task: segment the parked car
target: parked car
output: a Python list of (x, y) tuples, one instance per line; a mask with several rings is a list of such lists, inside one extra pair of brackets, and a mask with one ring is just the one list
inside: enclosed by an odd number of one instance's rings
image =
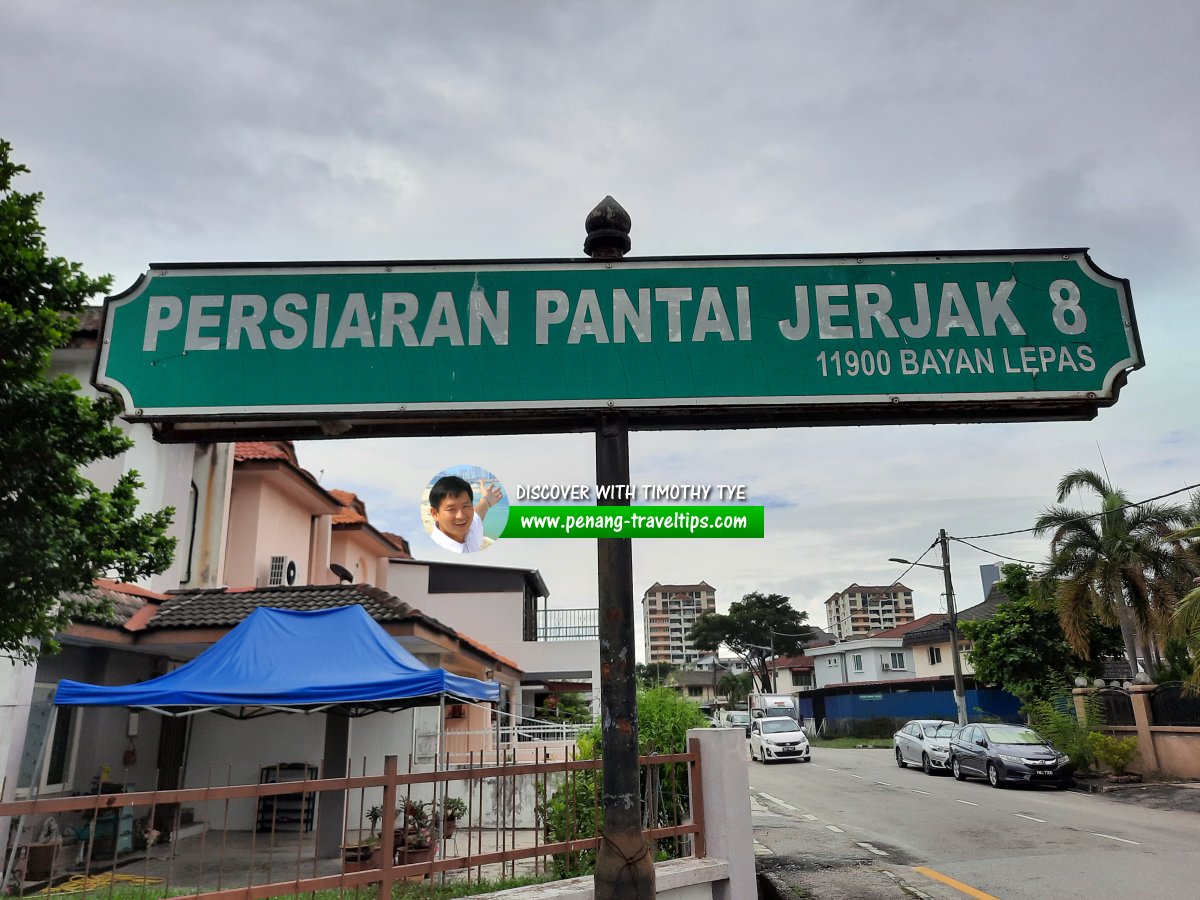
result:
[(951, 737), (958, 727), (956, 723), (944, 720), (921, 719), (908, 722), (894, 734), (894, 752), (897, 764), (901, 768), (905, 768), (910, 764), (919, 765), (927, 775), (933, 775), (936, 770), (949, 770), (949, 750)]
[(807, 737), (796, 720), (785, 716), (755, 718), (751, 724), (750, 741), (750, 754), (752, 760), (760, 760), (765, 763), (773, 760), (784, 759), (792, 759), (807, 762), (811, 760), (811, 749)]
[(985, 777), (993, 787), (1001, 787), (1008, 783), (1047, 784), (1063, 789), (1071, 784), (1071, 763), (1067, 756), (1056, 749), (1033, 729), (1020, 725), (996, 724), (973, 724), (962, 727), (951, 740), (950, 753), (951, 772), (960, 782), (970, 776)]
[(724, 726), (734, 728), (740, 727), (744, 728), (747, 737), (750, 737), (751, 727), (751, 721), (749, 711), (736, 710), (724, 712), (723, 721)]

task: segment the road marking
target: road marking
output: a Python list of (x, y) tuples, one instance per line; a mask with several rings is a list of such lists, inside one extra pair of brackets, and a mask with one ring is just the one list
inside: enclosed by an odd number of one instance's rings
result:
[(1023, 814), (1015, 813), (1014, 816), (1018, 817), (1032, 821), (1045, 824), (1047, 820), (1042, 820), (1042, 819)]
[(1140, 845), (1140, 842), (1135, 841), (1100, 833), (1090, 833), (1092, 835), (1117, 841), (1129, 844)]
[(759, 792), (759, 796), (781, 807), (794, 811), (798, 811), (798, 808), (766, 792)]
[(835, 768), (831, 767), (826, 767), (828, 771), (830, 771), (834, 772), (839, 771)]
[(879, 856), (889, 856), (889, 853), (873, 846), (872, 844), (864, 842), (858, 842), (857, 845)]
[(818, 821), (818, 816), (811, 814), (803, 814), (803, 818), (810, 821)]
[(880, 781), (874, 781), (874, 783), (879, 785), (886, 786), (894, 786), (889, 783)]
[(932, 793), (917, 789), (911, 789), (912, 792), (929, 796)]
[(957, 802), (968, 805), (977, 806), (979, 805), (975, 802), (958, 799), (953, 802)]
[(851, 773), (847, 773), (852, 777), (860, 779), (864, 779), (864, 776), (859, 775)]
[(914, 871), (947, 885), (977, 900), (998, 900), (1000, 899), (927, 867), (915, 867)]
[(844, 831), (836, 826), (832, 825), (827, 825), (826, 828), (831, 831), (837, 833), (844, 833)]

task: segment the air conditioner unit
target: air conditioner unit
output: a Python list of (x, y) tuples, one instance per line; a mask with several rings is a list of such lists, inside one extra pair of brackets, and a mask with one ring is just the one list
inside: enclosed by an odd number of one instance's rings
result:
[(885, 671), (890, 671), (891, 667), (890, 664), (885, 663), (883, 664), (882, 665), (882, 670)]
[(298, 580), (298, 566), (295, 560), (286, 556), (271, 556), (268, 578), (268, 586), (291, 586), (296, 584)]

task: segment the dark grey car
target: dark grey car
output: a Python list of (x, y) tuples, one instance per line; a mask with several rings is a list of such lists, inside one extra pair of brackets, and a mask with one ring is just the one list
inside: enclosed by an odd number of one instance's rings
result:
[(961, 727), (950, 741), (950, 767), (955, 778), (961, 781), (970, 776), (985, 777), (993, 787), (1001, 787), (1008, 783), (1047, 784), (1062, 789), (1071, 785), (1071, 764), (1068, 757), (1058, 751), (1036, 732), (1025, 726), (1001, 724), (974, 724)]

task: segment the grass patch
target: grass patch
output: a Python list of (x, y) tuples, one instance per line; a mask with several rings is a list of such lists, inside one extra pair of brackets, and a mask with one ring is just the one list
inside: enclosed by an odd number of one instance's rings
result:
[(810, 744), (815, 748), (850, 749), (868, 748), (873, 749), (891, 749), (893, 742), (891, 738), (860, 738), (848, 737), (826, 738), (817, 737), (810, 740)]

